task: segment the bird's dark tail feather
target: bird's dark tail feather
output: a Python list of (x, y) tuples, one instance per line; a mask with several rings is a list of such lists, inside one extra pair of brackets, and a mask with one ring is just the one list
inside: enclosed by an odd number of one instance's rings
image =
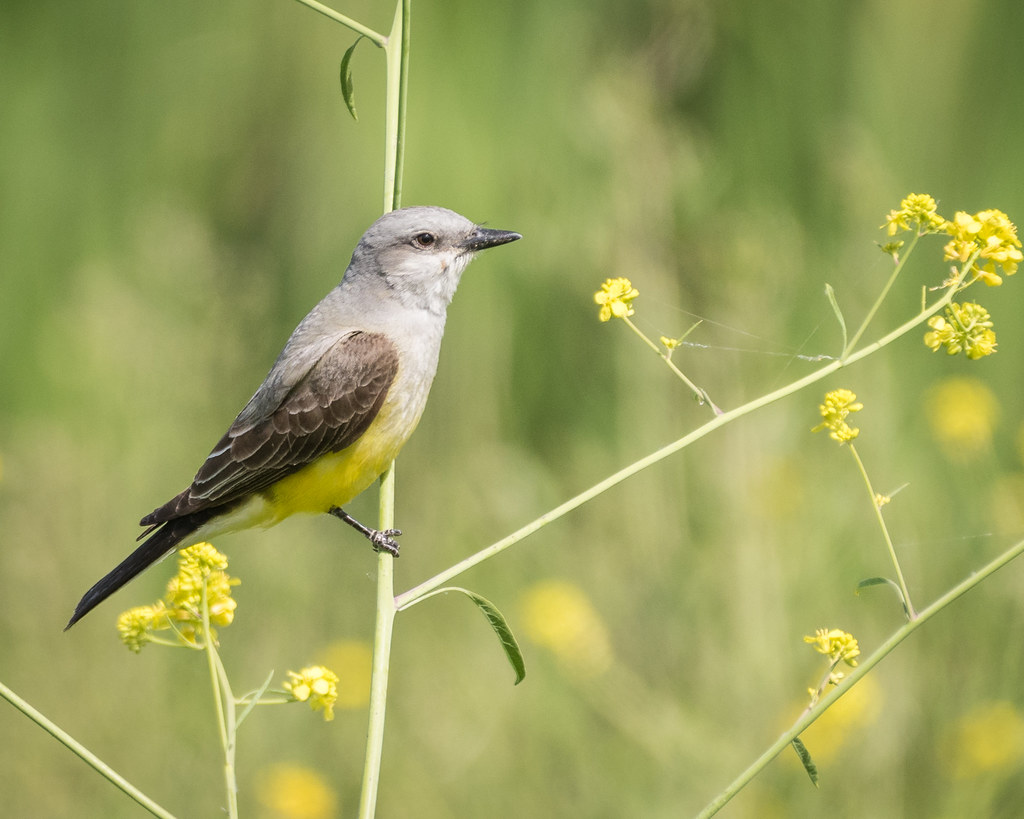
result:
[(168, 554), (183, 540), (222, 510), (205, 510), (164, 523), (142, 544), (115, 568), (99, 581), (83, 596), (64, 630), (66, 631), (96, 606), (134, 578), (144, 570)]

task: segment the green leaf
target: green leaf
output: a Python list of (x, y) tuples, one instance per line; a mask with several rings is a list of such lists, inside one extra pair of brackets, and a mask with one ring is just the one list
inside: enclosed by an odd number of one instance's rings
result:
[(791, 743), (799, 758), (812, 783), (815, 787), (819, 787), (819, 780), (817, 767), (803, 743), (798, 737), (793, 739)]
[(847, 330), (844, 318), (836, 297), (835, 292), (831, 285), (826, 282), (825, 289), (826, 295), (840, 326), (842, 333), (842, 348), (845, 352), (847, 343)]
[(361, 35), (347, 50), (342, 59), (340, 66), (340, 79), (342, 95), (346, 105), (354, 120), (358, 121), (357, 113), (354, 101), (354, 89), (351, 65), (351, 59), (356, 47), (363, 38)]
[(879, 585), (887, 585), (893, 589), (899, 600), (908, 619), (910, 618), (909, 610), (901, 588), (895, 581), (885, 577), (870, 577), (859, 582), (856, 588), (856, 593), (859, 595), (861, 589)]
[(515, 684), (518, 685), (525, 677), (525, 663), (521, 649), (504, 616), (492, 603), (485, 598), (464, 588), (458, 587), (447, 587), (437, 591), (456, 591), (462, 593), (475, 603), (487, 619), (491, 627), (498, 636), (505, 653), (516, 674)]
[(262, 685), (248, 696), (248, 702), (236, 719), (236, 728), (239, 727), (255, 706), (259, 704), (260, 700), (270, 685), (274, 675), (274, 671), (272, 670)]

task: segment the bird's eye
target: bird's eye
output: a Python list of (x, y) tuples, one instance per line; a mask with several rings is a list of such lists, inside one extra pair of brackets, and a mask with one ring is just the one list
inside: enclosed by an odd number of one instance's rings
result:
[(436, 239), (435, 235), (429, 232), (422, 232), (415, 235), (413, 238), (414, 244), (421, 248), (427, 248), (431, 247), (436, 243)]

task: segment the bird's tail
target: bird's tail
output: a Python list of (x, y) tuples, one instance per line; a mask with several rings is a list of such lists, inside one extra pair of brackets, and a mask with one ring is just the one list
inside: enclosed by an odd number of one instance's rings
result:
[(115, 568), (89, 589), (77, 605), (73, 614), (64, 630), (66, 631), (96, 606), (134, 578), (144, 570), (168, 554), (187, 537), (195, 532), (213, 516), (206, 510), (165, 522), (132, 553)]

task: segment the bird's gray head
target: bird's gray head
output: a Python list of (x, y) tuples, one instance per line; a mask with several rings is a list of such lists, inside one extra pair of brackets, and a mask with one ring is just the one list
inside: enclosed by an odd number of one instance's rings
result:
[(453, 296), (463, 271), (476, 253), (480, 250), (514, 241), (522, 237), (518, 233), (484, 228), (450, 210), (439, 207), (410, 207), (384, 214), (366, 231), (355, 250), (345, 277), (345, 285), (379, 288), (382, 284), (387, 291), (411, 306), (421, 307), (443, 314)]

